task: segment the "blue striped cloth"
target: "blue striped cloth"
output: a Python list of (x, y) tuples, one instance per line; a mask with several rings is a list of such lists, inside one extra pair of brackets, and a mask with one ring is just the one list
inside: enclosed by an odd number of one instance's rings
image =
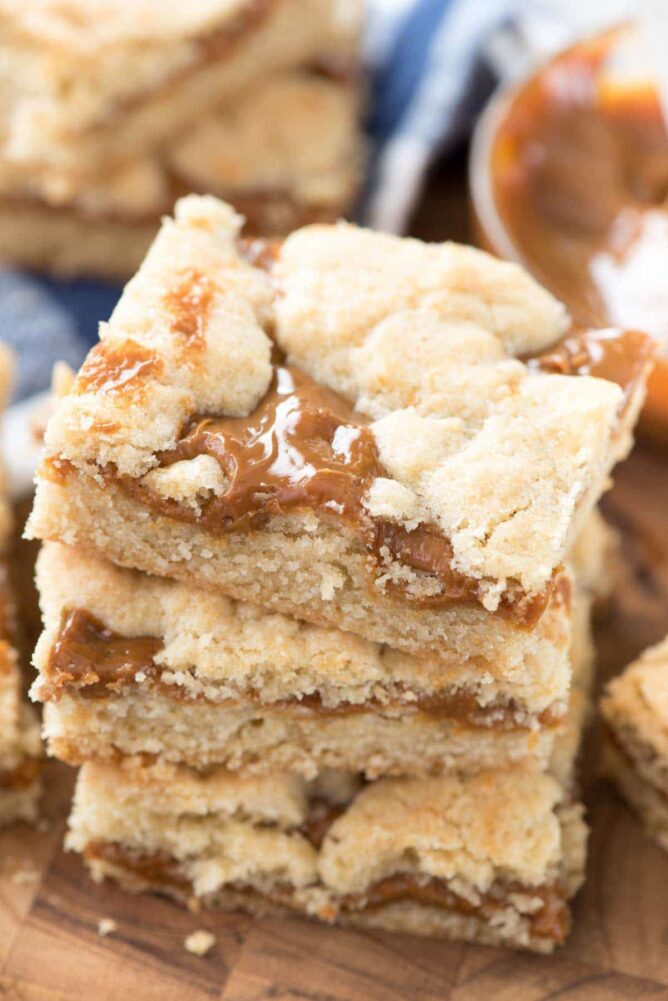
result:
[[(426, 171), (435, 156), (445, 154), (470, 130), (471, 124), (490, 91), (493, 79), (483, 57), (489, 38), (502, 27), (516, 10), (519, 0), (370, 0), (365, 52), (373, 88), (368, 130), (371, 138), (372, 156), (367, 185), (361, 204), (360, 220), (374, 227), (401, 233), (420, 194)], [(17, 402), (48, 388), (53, 362), (61, 360), (78, 367), (89, 346), (96, 340), (98, 321), (108, 318), (120, 294), (121, 288), (91, 281), (57, 281), (7, 270), (0, 272), (0, 338), (14, 347), (18, 356)], [(532, 11), (555, 0), (522, 0)]]

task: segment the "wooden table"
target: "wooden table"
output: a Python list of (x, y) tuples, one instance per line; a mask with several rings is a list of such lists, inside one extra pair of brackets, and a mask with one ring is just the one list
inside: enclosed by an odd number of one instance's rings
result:
[[(243, 915), (191, 914), (160, 898), (126, 896), (112, 886), (97, 886), (88, 879), (78, 858), (62, 852), (61, 844), (73, 779), (67, 768), (53, 763), (47, 767), (46, 830), (18, 828), (0, 835), (0, 998), (16, 1001), (197, 1001), (214, 998), (230, 1001), (405, 1001), (507, 1001), (668, 999), (668, 857), (644, 837), (637, 821), (596, 773), (597, 737), (594, 727), (585, 751), (586, 796), (592, 832), (587, 883), (575, 903), (575, 929), (565, 948), (548, 958), (474, 946), (326, 928), (300, 921), (257, 921)], [(605, 504), (607, 515), (623, 531), (625, 567), (612, 607), (597, 629), (602, 676), (609, 676), (668, 631), (668, 455), (640, 448), (618, 472)], [(460, 163), (434, 181), (413, 229), (430, 240), (465, 236), (466, 205)], [(184, 938), (197, 927), (212, 930), (217, 944), (205, 958), (192, 957), (183, 947)], [(34, 597), (24, 585), (23, 602), (30, 632), (36, 629)], [(101, 938), (96, 927), (102, 918), (112, 918), (119, 926), (112, 936)], [(24, 544), (20, 556), (25, 586), (33, 551)]]

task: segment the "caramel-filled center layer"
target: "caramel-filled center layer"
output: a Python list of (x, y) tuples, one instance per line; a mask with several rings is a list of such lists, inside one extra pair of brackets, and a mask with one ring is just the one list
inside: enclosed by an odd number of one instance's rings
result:
[(205, 454), (212, 456), (219, 462), (227, 483), (225, 494), (209, 503), (199, 520), (210, 530), (243, 530), (253, 527), (262, 516), (308, 507), (322, 508), (350, 520), (362, 518), (362, 496), (370, 481), (383, 473), (374, 438), (363, 415), (356, 413), (347, 400), (323, 386), (319, 385), (298, 369), (278, 366), (270, 390), (249, 418), (196, 418), (187, 429), (182, 441), (172, 450), (161, 457), (161, 466)]
[[(567, 904), (558, 886), (528, 887), (498, 884), (487, 894), (481, 895), (480, 902), (475, 904), (456, 894), (445, 881), (434, 878), (425, 879), (405, 874), (396, 874), (373, 885), (363, 894), (345, 896), (333, 901), (334, 912), (364, 912), (407, 901), (488, 920), (509, 904), (508, 898), (513, 894), (523, 894), (542, 899), (544, 905), (527, 917), (533, 936), (564, 943), (570, 927), (570, 918)], [(120, 843), (100, 840), (88, 843), (83, 855), (88, 861), (101, 860), (134, 876), (148, 884), (150, 889), (176, 892), (180, 894), (191, 893), (192, 887), (177, 859), (164, 852), (141, 852)], [(289, 904), (293, 890), (288, 884), (280, 884), (267, 894), (267, 898), (278, 904)], [(260, 896), (259, 891), (246, 884), (230, 883), (227, 889), (247, 895)], [(315, 848), (321, 847), (316, 840)]]
[(160, 672), (154, 660), (164, 644), (158, 639), (144, 636), (129, 638), (116, 633), (84, 611), (77, 610), (64, 614), (62, 626), (49, 655), (42, 695), (43, 700), (57, 698), (63, 691), (76, 690), (90, 698), (105, 697), (129, 684), (135, 683), (138, 673), (153, 678)]
[(93, 133), (114, 124), (120, 115), (124, 115), (140, 106), (144, 102), (158, 94), (167, 95), (184, 80), (201, 70), (205, 66), (225, 59), (232, 55), (236, 47), (246, 40), (268, 20), (276, 6), (277, 0), (251, 0), (229, 20), (227, 24), (190, 40), (197, 52), (197, 58), (173, 74), (156, 86), (146, 88), (140, 92), (125, 98), (119, 98), (107, 112), (104, 118), (93, 124), (89, 131)]
[[(374, 479), (387, 476), (367, 419), (343, 397), (313, 380), (299, 369), (278, 366), (268, 393), (248, 418), (196, 417), (190, 422), (176, 447), (158, 456), (161, 468), (206, 454), (218, 462), (225, 478), (225, 492), (206, 501), (199, 512), (175, 500), (162, 498), (135, 480), (122, 480), (125, 490), (140, 496), (141, 502), (171, 517), (197, 523), (211, 533), (248, 531), (260, 527), (269, 516), (301, 511), (314, 510), (355, 527), (378, 573), (384, 573), (390, 560), (437, 578), (441, 588), (433, 596), (417, 598), (396, 582), (386, 586), (414, 603), (429, 606), (480, 601), (483, 594), (480, 582), (452, 568), (453, 551), (450, 542), (434, 524), (423, 524), (410, 531), (396, 523), (374, 519), (368, 514), (363, 499)], [(543, 593), (529, 599), (519, 587), (503, 599), (500, 612), (527, 626), (533, 624), (543, 612), (551, 594), (553, 581)]]
[[(213, 702), (200, 695), (192, 695), (180, 686), (163, 683), (160, 679), (162, 668), (154, 659), (164, 646), (160, 640), (145, 636), (130, 638), (115, 633), (84, 610), (76, 609), (64, 614), (61, 629), (53, 645), (42, 678), (40, 696), (43, 701), (56, 701), (65, 693), (75, 692), (85, 698), (104, 698), (128, 690), (140, 676), (142, 686), (149, 682), (169, 698), (225, 707), (231, 700)], [(336, 717), (401, 709), (408, 713), (420, 712), (434, 719), (447, 719), (462, 725), (505, 730), (521, 729), (529, 724), (524, 715), (522, 723), (517, 722), (518, 707), (512, 702), (480, 706), (472, 693), (458, 691), (432, 694), (404, 703), (397, 701), (387, 704), (373, 698), (362, 703), (345, 702), (326, 707), (318, 693), (262, 704), (253, 692), (244, 693), (235, 705), (257, 705), (259, 713), (278, 714), (296, 718)], [(562, 709), (550, 707), (535, 717), (543, 727), (558, 726), (563, 716)]]
[(564, 943), (570, 927), (570, 917), (566, 901), (556, 885), (535, 888), (523, 888), (517, 885), (496, 887), (495, 892), (481, 895), (480, 903), (475, 904), (453, 892), (445, 881), (437, 878), (422, 879), (410, 874), (396, 874), (372, 885), (365, 893), (343, 898), (341, 904), (342, 910), (375, 910), (393, 903), (409, 901), (426, 906), (438, 907), (456, 912), (489, 918), (507, 905), (507, 898), (510, 893), (522, 893), (542, 899), (543, 905), (529, 917), (533, 935), (551, 939), (558, 943)]

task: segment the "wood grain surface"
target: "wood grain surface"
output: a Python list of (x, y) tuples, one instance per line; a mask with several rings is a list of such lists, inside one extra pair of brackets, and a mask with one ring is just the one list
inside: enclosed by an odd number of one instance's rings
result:
[[(422, 1001), (596, 1001), (668, 998), (668, 857), (644, 837), (637, 821), (597, 773), (598, 736), (594, 725), (587, 741), (583, 760), (589, 821), (592, 827), (587, 883), (575, 903), (575, 929), (565, 948), (548, 958), (460, 944), (326, 928), (298, 920), (260, 921), (241, 915), (191, 914), (160, 898), (126, 896), (113, 886), (90, 883), (78, 858), (63, 852), (61, 843), (72, 785), (71, 771), (53, 762), (47, 766), (44, 829), (15, 828), (0, 835), (0, 998), (15, 1001), (197, 1001), (214, 998), (229, 1001), (402, 1001), (407, 998)], [(605, 513), (623, 532), (624, 566), (612, 605), (597, 627), (601, 677), (608, 677), (668, 631), (668, 454), (640, 447), (616, 475), (614, 488), (605, 500)], [(414, 226), (419, 234), (434, 239), (464, 236), (465, 206), (461, 176), (456, 171), (438, 179)], [(30, 581), (32, 549), (23, 543), (18, 557), (28, 643), (38, 627)], [(184, 938), (197, 927), (212, 930), (217, 942), (206, 958), (195, 957), (184, 950)], [(118, 929), (107, 938), (98, 934), (98, 921), (112, 917)]]

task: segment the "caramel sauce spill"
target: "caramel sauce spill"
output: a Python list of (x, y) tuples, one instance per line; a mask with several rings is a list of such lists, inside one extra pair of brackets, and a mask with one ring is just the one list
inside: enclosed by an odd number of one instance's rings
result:
[(642, 331), (608, 328), (575, 330), (552, 348), (526, 361), (531, 370), (573, 376), (592, 376), (616, 383), (623, 390), (622, 411), (630, 404), (637, 386), (655, 355), (656, 346), (652, 337)]

